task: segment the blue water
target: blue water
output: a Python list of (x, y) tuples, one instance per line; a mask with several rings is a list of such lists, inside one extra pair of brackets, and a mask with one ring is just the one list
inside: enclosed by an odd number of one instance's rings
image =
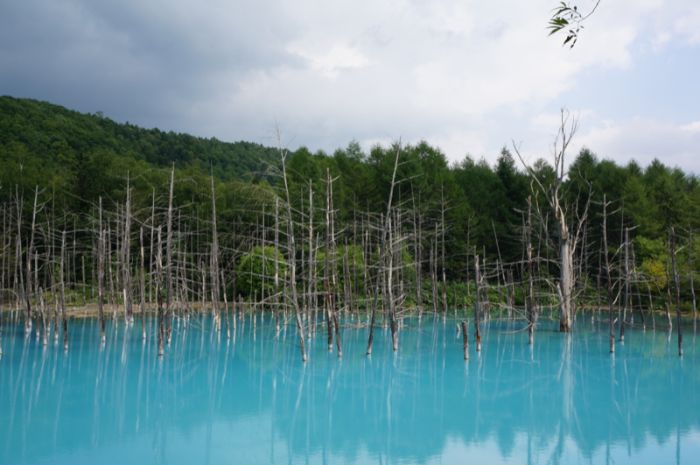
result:
[(675, 333), (669, 338), (665, 331), (630, 331), (614, 357), (609, 356), (605, 325), (597, 329), (577, 322), (576, 332), (568, 337), (542, 325), (531, 350), (521, 324), (495, 323), (485, 326), (483, 351), (477, 356), (472, 341), (470, 361), (464, 362), (455, 322), (429, 319), (407, 321), (398, 355), (391, 352), (389, 333), (379, 329), (372, 358), (365, 357), (366, 329), (343, 328), (344, 359), (328, 353), (322, 332), (310, 342), (310, 359), (304, 366), (300, 361), (295, 330), (291, 324), (276, 338), (273, 326), (259, 319), (240, 322), (233, 338), (213, 334), (207, 319), (192, 320), (186, 329), (176, 326), (165, 357), (158, 359), (154, 337), (142, 342), (139, 323), (127, 331), (122, 325), (108, 326), (106, 346), (101, 347), (95, 320), (73, 320), (69, 352), (51, 341), (45, 349), (33, 335), (27, 339), (21, 326), (3, 326), (3, 357), (0, 361), (0, 464), (304, 464), (526, 464), (700, 464), (700, 345), (692, 333), (686, 333), (684, 358), (677, 357)]

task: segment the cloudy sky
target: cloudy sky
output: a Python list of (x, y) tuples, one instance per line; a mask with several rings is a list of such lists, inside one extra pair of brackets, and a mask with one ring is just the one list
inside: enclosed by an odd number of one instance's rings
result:
[[(669, 164), (700, 174), (700, 2), (693, 0), (604, 0), (586, 25), (574, 50), (561, 47), (562, 37), (547, 37), (546, 25), (557, 0), (331, 0), (321, 1), (299, 0), (0, 0), (0, 94), (46, 100), (85, 112), (99, 111), (116, 120), (232, 141), (247, 140), (274, 145), (275, 127), (279, 127), (288, 148), (302, 146), (330, 151), (357, 139), (366, 149), (375, 143), (427, 141), (440, 147), (452, 162), (467, 155), (494, 161), (501, 147), (516, 142), (528, 158), (548, 156), (562, 106), (578, 116), (580, 124), (573, 149), (586, 145), (601, 157), (624, 163), (634, 158), (644, 166), (656, 157)], [(593, 0), (578, 0), (582, 10), (591, 7)]]

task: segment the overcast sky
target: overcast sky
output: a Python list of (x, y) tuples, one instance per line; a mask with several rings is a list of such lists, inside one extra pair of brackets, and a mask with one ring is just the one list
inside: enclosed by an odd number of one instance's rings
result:
[[(275, 126), (280, 128), (285, 145), (293, 149), (302, 145), (331, 152), (355, 139), (366, 149), (375, 143), (426, 141), (441, 148), (451, 161), (461, 161), (466, 154), (494, 161), (501, 147), (516, 142), (529, 159), (549, 155), (560, 107), (568, 108), (580, 121), (574, 151), (584, 144), (600, 156), (625, 163), (634, 158), (645, 167), (655, 156), (667, 164), (700, 174), (700, 0), (604, 0), (586, 25), (574, 50), (561, 47), (562, 37), (547, 37), (546, 25), (557, 0), (332, 0), (320, 1), (298, 0), (0, 0), (0, 94), (46, 100), (85, 112), (101, 111), (114, 120), (230, 141), (245, 140), (275, 145)], [(594, 0), (579, 0), (585, 10)]]

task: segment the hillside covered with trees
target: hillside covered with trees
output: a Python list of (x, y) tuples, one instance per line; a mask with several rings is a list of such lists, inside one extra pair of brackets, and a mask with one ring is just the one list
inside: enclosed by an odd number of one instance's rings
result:
[[(101, 115), (82, 114), (44, 102), (4, 97), (0, 100), (0, 202), (2, 210), (2, 302), (8, 302), (22, 294), (16, 272), (32, 261), (36, 288), (55, 289), (58, 250), (62, 231), (68, 231), (68, 286), (85, 295), (97, 282), (98, 231), (108, 226), (107, 263), (115, 268), (112, 292), (120, 287), (118, 268), (126, 262), (134, 273), (138, 264), (140, 228), (144, 228), (147, 270), (155, 269), (155, 227), (173, 221), (173, 247), (184, 270), (177, 276), (198, 299), (206, 300), (210, 283), (229, 297), (259, 298), (256, 293), (280, 294), (291, 256), (282, 245), (290, 233), (283, 220), (287, 206), (281, 167), (285, 159), (292, 230), (300, 244), (294, 252), (299, 269), (298, 286), (306, 290), (316, 274), (319, 288), (338, 271), (326, 291), (347, 295), (368, 293), (377, 272), (382, 230), (389, 223), (398, 236), (397, 269), (401, 279), (418, 284), (418, 293), (401, 284), (401, 305), (447, 309), (472, 303), (475, 256), (480, 256), (486, 281), (501, 289), (484, 295), (482, 299), (507, 300), (523, 304), (523, 292), (513, 289), (536, 272), (538, 290), (553, 293), (557, 274), (557, 233), (543, 193), (534, 187), (534, 176), (546, 186), (554, 186), (557, 176), (545, 153), (527, 174), (506, 147), (494, 165), (468, 157), (452, 166), (441, 151), (425, 142), (408, 146), (373, 147), (367, 154), (354, 142), (332, 154), (300, 148), (292, 152), (245, 142), (228, 143), (117, 123)], [(684, 309), (694, 308), (695, 245), (692, 235), (700, 226), (700, 189), (697, 178), (656, 160), (645, 168), (631, 161), (623, 167), (586, 149), (573, 156), (561, 188), (562, 199), (571, 209), (570, 221), (580, 221), (583, 233), (575, 257), (577, 295), (592, 305), (603, 305), (606, 285), (609, 280), (618, 306), (625, 292), (634, 307), (659, 305), (671, 300), (670, 227), (676, 228), (678, 273)], [(533, 243), (536, 271), (526, 269), (526, 237)], [(398, 156), (390, 223), (385, 219), (397, 152)], [(212, 265), (211, 252), (220, 246), (216, 276), (202, 270)], [(172, 205), (169, 199), (171, 166), (173, 170)], [(124, 253), (124, 229), (130, 237)], [(606, 257), (612, 274), (606, 278)]]

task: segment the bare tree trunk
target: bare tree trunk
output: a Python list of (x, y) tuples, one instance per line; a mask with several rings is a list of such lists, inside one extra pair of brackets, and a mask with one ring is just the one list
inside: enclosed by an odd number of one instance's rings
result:
[(694, 286), (694, 251), (693, 232), (692, 227), (689, 232), (689, 250), (688, 254), (689, 260), (689, 280), (692, 299), (692, 307), (693, 327), (695, 333), (697, 330), (697, 303), (696, 294)]
[(140, 267), (139, 271), (140, 291), (140, 310), (142, 335), (142, 339), (145, 340), (146, 338), (145, 309), (146, 305), (145, 304), (146, 293), (145, 280), (145, 259), (144, 240), (144, 236), (143, 225), (140, 229), (139, 239), (140, 243)]
[(393, 231), (393, 223), (390, 219), (387, 224), (388, 226), (388, 241), (390, 249), (387, 258), (388, 258), (387, 273), (385, 274), (387, 283), (386, 285), (388, 296), (390, 327), (392, 339), (392, 348), (395, 353), (398, 349), (398, 326), (396, 316), (395, 302), (393, 290), (394, 286), (393, 282), (394, 262), (394, 250), (395, 243)]
[(301, 310), (298, 299), (296, 283), (296, 251), (294, 231), (294, 221), (292, 213), (291, 202), (286, 171), (286, 159), (287, 153), (280, 148), (282, 163), (283, 178), (286, 197), (286, 202), (288, 226), (288, 244), (290, 279), (291, 298), (295, 313), (302, 360), (303, 362), (307, 362), (307, 357), (305, 345), (305, 333), (301, 316)]
[(48, 337), (47, 318), (45, 302), (42, 288), (38, 286), (38, 292), (40, 304), (40, 308), (42, 324), (42, 344), (45, 348), (48, 344)]
[(481, 302), (481, 276), (479, 264), (479, 255), (475, 255), (475, 283), (476, 287), (475, 292), (474, 315), (475, 332), (476, 348), (477, 352), (481, 352), (481, 333), (480, 328), (481, 308), (480, 310)]
[(102, 226), (102, 198), (99, 196), (99, 211), (98, 215), (99, 219), (98, 226), (98, 233), (99, 235), (97, 251), (98, 268), (98, 317), (100, 329), (100, 335), (101, 343), (104, 344), (106, 340), (105, 329), (104, 311), (103, 307), (104, 303), (104, 284), (105, 272), (104, 268), (105, 246), (105, 231)]
[(570, 332), (572, 328), (572, 309), (573, 275), (573, 252), (566, 225), (560, 226), (560, 281), (559, 285), (561, 301), (560, 308), (560, 332)]
[(65, 282), (64, 269), (65, 259), (66, 237), (66, 231), (63, 229), (62, 236), (60, 258), (59, 274), (60, 286), (60, 305), (62, 322), (64, 351), (68, 351), (68, 325), (65, 306)]
[(313, 218), (314, 214), (313, 207), (313, 184), (309, 179), (309, 221), (308, 228), (309, 232), (308, 241), (308, 246), (309, 250), (308, 257), (308, 273), (307, 318), (307, 322), (309, 330), (309, 339), (316, 326), (316, 309), (317, 301), (315, 293), (316, 291), (316, 261), (314, 237), (314, 229)]
[(418, 211), (412, 191), (413, 213), (414, 250), (414, 260), (416, 280), (416, 303), (419, 317), (420, 319), (423, 309), (422, 286), (422, 260), (421, 237), (421, 221), (419, 212)]
[(463, 354), (464, 360), (469, 360), (469, 348), (468, 335), (467, 322), (463, 320), (461, 323), (461, 327), (463, 338)]
[(129, 179), (127, 174), (127, 186), (125, 210), (125, 215), (124, 228), (122, 242), (122, 252), (123, 292), (125, 315), (125, 320), (127, 325), (133, 325), (132, 298), (131, 278), (130, 265), (130, 241), (131, 219), (131, 199)]
[(274, 289), (274, 307), (276, 323), (275, 322), (276, 336), (279, 335), (280, 329), (279, 315), (280, 311), (279, 304), (280, 304), (279, 289), (279, 261), (278, 257), (279, 249), (279, 197), (275, 197), (275, 208), (274, 231), (274, 277), (273, 281)]
[(380, 285), (382, 278), (381, 268), (384, 262), (384, 257), (386, 253), (386, 244), (388, 223), (390, 222), (390, 215), (392, 206), (394, 190), (396, 183), (396, 176), (401, 149), (399, 145), (396, 151), (395, 161), (393, 171), (386, 214), (384, 218), (384, 226), (382, 229), (382, 238), (380, 244), (379, 258), (380, 266), (377, 273), (373, 299), (371, 310), (369, 333), (366, 355), (371, 355), (373, 346), (374, 328), (376, 317), (376, 311), (378, 300)]
[(216, 211), (216, 198), (213, 174), (211, 176), (212, 215), (212, 234), (210, 274), (211, 278), (212, 294), (212, 303), (214, 319), (214, 324), (217, 331), (221, 331), (221, 325), (219, 309), (220, 292), (221, 286), (219, 280), (219, 250)]
[(431, 277), (432, 293), (433, 313), (436, 314), (438, 309), (438, 297), (437, 274), (437, 270), (438, 236), (438, 227), (436, 222), (434, 232), (435, 238), (431, 246), (431, 253), (430, 257), (431, 265)]
[(337, 281), (337, 263), (334, 221), (333, 198), (333, 180), (331, 177), (329, 169), (327, 169), (326, 228), (326, 243), (325, 266), (324, 278), (328, 333), (328, 351), (331, 352), (333, 348), (333, 339), (335, 334), (338, 357), (342, 357), (342, 346), (339, 335), (339, 327), (337, 313), (337, 301), (336, 297)]
[(683, 356), (683, 338), (681, 321), (680, 292), (680, 282), (679, 275), (677, 271), (676, 260), (676, 236), (674, 228), (671, 226), (670, 233), (670, 238), (669, 243), (672, 266), (673, 281), (675, 296), (675, 303), (677, 319), (677, 330), (678, 352), (678, 356)]
[(608, 250), (607, 231), (607, 207), (609, 203), (604, 194), (603, 203), (603, 217), (602, 230), (603, 252), (605, 267), (607, 288), (609, 319), (609, 329), (610, 351), (611, 355), (615, 353), (615, 331), (613, 315), (614, 298), (613, 293), (613, 286), (611, 274)]
[[(26, 285), (24, 290), (24, 294), (26, 307), (26, 315), (25, 328), (26, 332), (31, 331), (31, 320), (32, 316), (31, 297), (33, 287), (32, 282), (32, 257), (34, 253), (34, 242), (36, 221), (38, 194), (38, 185), (35, 189), (34, 203), (31, 226), (29, 244), (28, 243), (26, 262)], [(18, 215), (18, 230), (21, 226), (21, 217)]]
[[(155, 187), (152, 190), (152, 203), (151, 207), (150, 230), (149, 253), (149, 268), (152, 273), (154, 266), (154, 236), (156, 228), (155, 227)], [(153, 297), (153, 286), (154, 288), (153, 277), (151, 273), (149, 281), (149, 295), (148, 299), (150, 303), (154, 302)]]
[(157, 302), (158, 337), (158, 356), (160, 357), (164, 355), (164, 348), (165, 328), (164, 321), (163, 298), (162, 282), (163, 278), (162, 251), (162, 245), (161, 226), (158, 226), (157, 231), (157, 246), (155, 262), (156, 262), (156, 286), (155, 290)]
[(620, 334), (619, 338), (621, 343), (624, 343), (625, 331), (625, 327), (627, 315), (630, 305), (630, 293), (631, 285), (630, 264), (629, 241), (629, 229), (627, 226), (624, 230), (624, 271), (625, 277), (624, 286), (625, 284), (624, 293), (624, 304), (621, 321), (620, 322)]
[(577, 121), (571, 117), (562, 109), (560, 125), (554, 145), (554, 170), (556, 177), (553, 186), (546, 186), (531, 167), (526, 164), (516, 145), (514, 149), (521, 162), (532, 178), (536, 186), (546, 198), (556, 222), (558, 232), (560, 276), (558, 289), (560, 301), (560, 332), (571, 332), (573, 323), (573, 293), (575, 282), (575, 276), (573, 264), (574, 253), (586, 220), (590, 198), (590, 192), (583, 214), (577, 218), (577, 226), (574, 231), (570, 231), (568, 223), (570, 212), (561, 189), (566, 177), (566, 168), (565, 157), (568, 146), (577, 129)]
[(443, 319), (447, 313), (447, 293), (446, 270), (445, 236), (446, 229), (445, 212), (444, 185), (441, 185), (441, 233), (440, 237), (441, 255), (441, 266), (442, 288), (442, 301)]
[(166, 240), (166, 270), (165, 274), (166, 290), (165, 308), (166, 330), (167, 341), (170, 342), (172, 321), (172, 312), (171, 303), (173, 290), (172, 287), (172, 249), (173, 241), (172, 228), (173, 206), (174, 180), (174, 163), (171, 170), (168, 202)]
[(531, 346), (534, 342), (534, 334), (537, 316), (534, 299), (534, 274), (533, 261), (532, 230), (532, 202), (531, 196), (528, 196), (528, 208), (526, 230), (526, 242), (527, 265), (528, 275), (528, 286), (526, 299), (528, 326), (528, 341)]

